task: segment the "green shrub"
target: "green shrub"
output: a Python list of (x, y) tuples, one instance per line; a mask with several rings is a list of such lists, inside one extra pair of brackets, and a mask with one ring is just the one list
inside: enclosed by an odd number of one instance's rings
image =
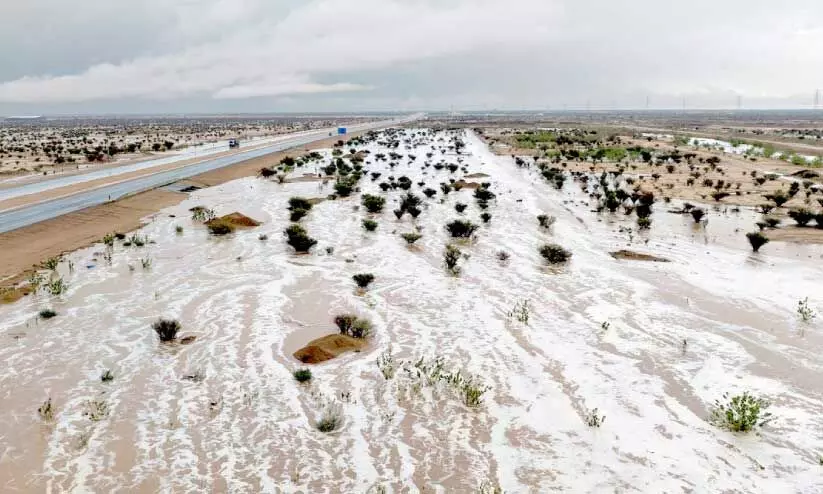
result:
[(446, 227), (452, 237), (457, 238), (470, 238), (477, 229), (479, 227), (467, 220), (456, 220), (447, 224)]
[(297, 224), (292, 224), (283, 232), (287, 237), (287, 243), (294, 248), (296, 252), (304, 253), (309, 251), (313, 246), (317, 244), (316, 240), (308, 236), (306, 230), (301, 226)]
[(796, 222), (799, 227), (805, 227), (815, 217), (814, 213), (809, 210), (805, 208), (798, 208), (788, 212), (789, 217), (790, 217)]
[(399, 221), (401, 219), (405, 212), (404, 210), (400, 209), (395, 209), (393, 212)]
[(326, 433), (332, 432), (338, 429), (342, 424), (342, 414), (338, 408), (329, 406), (325, 411), (316, 425), (317, 429), (321, 432)]
[(769, 239), (764, 235), (758, 231), (756, 232), (752, 232), (745, 234), (754, 252), (758, 252), (761, 247), (769, 242)]
[(385, 202), (385, 198), (367, 194), (362, 195), (362, 203), (369, 213), (377, 213), (381, 212), (384, 206)]
[(359, 288), (367, 288), (369, 284), (371, 284), (374, 280), (374, 275), (370, 273), (359, 273), (361, 274), (356, 274), (352, 277), (355, 282)]
[(483, 212), (480, 217), (484, 224), (485, 223), (489, 223), (490, 219), (491, 221), (492, 216), (491, 214), (487, 212)]
[(293, 372), (294, 377), (298, 382), (302, 383), (310, 381), (312, 378), (312, 372), (308, 369), (299, 369)]
[(770, 403), (764, 399), (751, 396), (747, 391), (731, 398), (727, 392), (723, 394), (722, 400), (716, 400), (710, 411), (709, 423), (734, 432), (748, 432), (758, 427), (762, 427), (774, 420), (773, 415), (765, 410), (769, 409)]
[(434, 189), (430, 188), (427, 188), (423, 190), (424, 195), (429, 198), (433, 197), (438, 192)]
[(152, 324), (152, 327), (162, 342), (169, 342), (174, 341), (181, 327), (180, 323), (175, 320), (161, 318)]
[(300, 208), (295, 208), (290, 211), (290, 221), (294, 222), (298, 222), (301, 219), (308, 214), (308, 210)]
[(342, 314), (335, 317), (334, 321), (338, 328), (341, 334), (347, 335), (356, 338), (365, 338), (371, 334), (372, 328), (371, 322), (367, 319), (359, 318), (355, 315), (351, 314)]
[(637, 221), (638, 229), (642, 230), (646, 230), (650, 229), (652, 221), (649, 217), (638, 217)]
[(540, 254), (545, 260), (551, 264), (559, 264), (568, 261), (572, 256), (571, 252), (557, 244), (545, 244), (539, 250)]
[(404, 233), (400, 236), (407, 242), (408, 246), (413, 244), (422, 237), (422, 235), (417, 233)]
[(58, 315), (57, 314), (56, 312), (50, 309), (43, 309), (39, 311), (39, 317), (43, 319), (49, 319), (54, 317)]
[(448, 271), (455, 275), (459, 274), (460, 270), (458, 263), (461, 255), (461, 251), (453, 245), (447, 245), (446, 249), (444, 253), (444, 265)]
[(313, 206), (309, 200), (302, 197), (291, 197), (288, 202), (288, 209), (292, 211), (299, 209), (307, 211), (311, 210)]
[(101, 381), (104, 382), (109, 382), (113, 381), (114, 377), (114, 375), (111, 370), (105, 370), (101, 375)]
[(375, 221), (370, 219), (365, 219), (363, 220), (362, 221), (362, 225), (365, 230), (371, 232), (376, 230), (379, 224)]
[(459, 213), (463, 213), (467, 207), (467, 205), (463, 203), (459, 203), (459, 202), (455, 204), (455, 210)]
[(556, 219), (555, 217), (542, 214), (537, 216), (537, 219), (540, 227), (545, 228), (549, 228), (555, 223)]
[(415, 206), (411, 206), (410, 208), (409, 206), (408, 212), (412, 217), (416, 219), (422, 212), (422, 210)]

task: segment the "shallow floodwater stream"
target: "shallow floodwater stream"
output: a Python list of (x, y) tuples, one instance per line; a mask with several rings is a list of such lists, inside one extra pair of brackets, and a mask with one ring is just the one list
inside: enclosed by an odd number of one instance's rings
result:
[[(485, 173), (497, 197), (488, 210), (493, 217), (462, 250), (467, 255), (458, 278), (445, 274), (441, 257), (448, 240), (443, 224), (457, 217), (455, 202), (469, 204), (464, 216), (479, 224), (480, 212), (468, 189), (442, 196), (437, 185), (452, 176), (448, 170), (421, 169), (427, 151), (454, 163), (458, 157), (446, 149), (448, 133), (438, 133), (428, 144), (398, 153), (418, 155), (412, 164), (404, 157), (393, 171), (383, 161), (366, 166), (384, 177), (360, 181), (363, 192), (380, 193), (377, 184), (389, 175), (405, 175), (439, 191), (416, 221), (392, 215), (402, 191), (390, 191), (383, 214), (366, 215), (357, 196), (319, 203), (301, 223), (319, 243), (308, 256), (295, 256), (283, 237), (289, 196), (326, 197), (332, 185), (312, 182), (280, 184), (253, 177), (194, 192), (182, 204), (164, 210), (139, 232), (156, 242), (139, 249), (116, 246), (109, 265), (102, 244), (70, 254), (59, 269), (70, 288), (57, 298), (43, 293), (0, 308), (0, 399), (0, 484), (3, 492), (380, 492), (475, 492), (485, 480), (510, 492), (723, 492), (823, 492), (823, 340), (820, 319), (803, 324), (795, 312), (798, 300), (809, 296), (809, 306), (823, 308), (821, 247), (771, 243), (753, 255), (742, 233), (751, 229), (756, 215), (748, 211), (710, 210), (708, 225), (695, 227), (690, 216), (668, 213), (676, 205), (657, 202), (650, 233), (620, 233), (619, 226), (633, 227), (633, 217), (593, 213), (575, 182), (559, 193), (533, 169), (518, 169), (510, 158), (493, 156), (474, 134), (465, 134), (468, 173)], [(369, 348), (313, 367), (311, 384), (297, 384), (291, 373), (302, 366), (290, 355), (309, 340), (335, 332), (332, 318), (343, 311), (371, 318), (375, 329)], [(401, 371), (387, 381), (375, 360), (390, 353), (395, 361), (441, 357), (446, 367), (473, 375), (489, 387), (479, 408), (468, 408), (448, 386), (422, 384)], [(708, 406), (726, 392), (751, 391), (770, 400), (776, 420), (759, 434), (736, 435), (708, 424)], [(189, 218), (191, 206), (213, 207), (218, 215), (239, 211), (264, 225), (217, 239)], [(180, 319), (183, 334), (198, 337), (191, 345), (161, 345), (149, 325), (160, 316)], [(537, 250), (546, 242), (557, 242), (574, 253), (567, 266), (547, 268)], [(666, 257), (670, 263), (618, 262), (608, 254), (623, 247)], [(328, 407), (340, 409), (344, 422), (337, 432), (322, 434), (314, 425)], [(364, 295), (356, 293), (351, 275), (371, 271), (376, 279)], [(43, 423), (36, 410), (50, 396), (56, 411), (53, 423)], [(92, 401), (105, 403), (108, 411), (97, 421), (83, 415)], [(528, 325), (508, 315), (524, 300), (531, 306)], [(416, 226), (423, 236), (412, 249), (398, 236)], [(539, 229), (535, 216), (544, 213), (558, 218), (551, 230)], [(585, 423), (595, 407), (606, 420), (599, 429)], [(360, 221), (369, 215), (380, 223), (376, 232), (365, 233)], [(59, 316), (40, 320), (37, 311), (50, 306)], [(115, 374), (112, 382), (100, 382), (106, 368)], [(500, 249), (511, 254), (507, 262), (497, 260)], [(372, 155), (387, 150), (372, 142)]]

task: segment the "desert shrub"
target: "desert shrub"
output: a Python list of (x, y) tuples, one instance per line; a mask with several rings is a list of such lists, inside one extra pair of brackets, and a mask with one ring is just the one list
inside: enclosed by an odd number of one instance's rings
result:
[(299, 369), (293, 372), (293, 376), (298, 382), (302, 383), (310, 381), (312, 378), (312, 372), (308, 369)]
[(387, 182), (381, 182), (379, 185), (379, 186), (383, 192), (387, 192), (391, 187), (391, 185)]
[(336, 182), (334, 186), (335, 191), (338, 196), (343, 197), (348, 197), (352, 192), (357, 181), (353, 179), (355, 177), (348, 177), (346, 178), (339, 178)]
[(401, 209), (394, 209), (393, 212), (398, 220), (402, 219), (402, 217), (405, 213), (405, 211)]
[(342, 424), (342, 414), (339, 407), (328, 405), (324, 411), (323, 414), (316, 424), (316, 428), (321, 432), (326, 433), (332, 432), (338, 429)]
[(459, 202), (455, 204), (455, 210), (459, 213), (463, 213), (467, 207), (467, 205), (463, 203), (459, 203)]
[(459, 260), (462, 253), (458, 248), (453, 245), (447, 245), (446, 249), (444, 252), (444, 265), (448, 271), (455, 275), (459, 274), (460, 268), (458, 265)]
[(317, 244), (316, 240), (308, 236), (306, 230), (301, 226), (297, 224), (292, 224), (283, 232), (287, 237), (287, 243), (294, 248), (296, 252), (308, 252), (313, 246)]
[(643, 230), (645, 230), (650, 229), (652, 221), (649, 217), (638, 217), (637, 222), (638, 229)]
[(295, 208), (290, 211), (290, 221), (295, 222), (297, 222), (308, 214), (308, 210), (300, 208)]
[(817, 228), (823, 228), (823, 212), (819, 212), (814, 214), (814, 220), (816, 224)]
[(763, 214), (767, 214), (771, 213), (775, 206), (771, 204), (762, 204), (758, 206), (759, 211)]
[(503, 261), (504, 262), (510, 259), (510, 254), (507, 252), (502, 250), (497, 252), (496, 256), (499, 261)]
[(404, 233), (400, 236), (407, 242), (408, 246), (413, 244), (422, 237), (422, 235), (417, 233)]
[(49, 396), (46, 401), (38, 408), (38, 414), (43, 422), (50, 422), (54, 421), (55, 409)]
[(45, 319), (49, 319), (54, 317), (58, 315), (57, 314), (56, 312), (50, 309), (41, 309), (38, 314), (40, 318)]
[(570, 259), (572, 255), (571, 252), (559, 245), (555, 244), (547, 244), (540, 247), (539, 252), (544, 259), (551, 264), (558, 264), (563, 263)]
[(350, 337), (359, 338), (366, 338), (371, 334), (372, 330), (372, 323), (367, 319), (359, 318), (352, 324)]
[(114, 377), (114, 375), (111, 370), (105, 370), (101, 375), (101, 381), (104, 382), (109, 382), (113, 381)]
[(760, 248), (764, 245), (770, 241), (765, 235), (758, 231), (756, 232), (752, 232), (745, 234), (754, 252), (758, 252)]
[(404, 211), (408, 211), (412, 208), (417, 208), (422, 205), (422, 200), (414, 194), (409, 192), (402, 196), (401, 199), (400, 209)]
[(162, 342), (169, 342), (174, 341), (181, 327), (180, 323), (176, 320), (160, 318), (152, 324), (152, 327)]
[(459, 238), (467, 238), (471, 237), (478, 227), (478, 226), (467, 220), (456, 220), (447, 224), (446, 227), (452, 237)]
[(545, 228), (549, 228), (555, 223), (556, 219), (555, 217), (543, 214), (536, 216), (540, 227)]
[(372, 328), (372, 324), (368, 319), (360, 318), (352, 314), (342, 314), (335, 317), (334, 321), (338, 328), (341, 334), (347, 335), (356, 338), (365, 338), (371, 334)]
[(718, 202), (725, 198), (729, 196), (730, 194), (726, 192), (722, 192), (718, 191), (711, 194), (712, 198), (716, 201)]
[(184, 232), (184, 228), (181, 226), (176, 224), (175, 229), (176, 234), (180, 235), (181, 234)]
[(814, 218), (814, 214), (809, 210), (805, 208), (798, 208), (788, 212), (789, 217), (790, 217), (796, 222), (799, 227), (805, 227)]
[(311, 210), (313, 206), (309, 200), (302, 197), (291, 197), (288, 202), (288, 209), (294, 211), (292, 210), (301, 209), (307, 211)]
[(781, 219), (780, 218), (772, 217), (765, 217), (764, 220), (767, 225), (772, 228), (776, 228), (781, 223)]
[(259, 175), (264, 178), (268, 178), (275, 175), (277, 173), (276, 170), (272, 169), (268, 167), (264, 167), (259, 170)]
[(372, 181), (376, 181), (382, 174), (379, 172), (371, 172), (370, 174)]
[(334, 317), (334, 322), (340, 331), (341, 334), (349, 334), (351, 330), (353, 324), (356, 320), (358, 316), (351, 314), (341, 314)]
[(234, 232), (234, 226), (230, 222), (226, 221), (216, 220), (212, 220), (207, 226), (209, 232), (213, 235), (225, 235)]
[(438, 192), (434, 189), (430, 188), (427, 188), (423, 190), (424, 195), (429, 198), (433, 197)]
[(493, 199), (497, 196), (486, 187), (481, 187), (474, 190), (474, 198), (479, 201), (488, 201)]
[(774, 194), (764, 195), (765, 198), (774, 202), (777, 207), (781, 207), (784, 204), (790, 199), (788, 195), (783, 191), (781, 190)]
[(441, 192), (445, 195), (446, 195), (450, 193), (452, 189), (451, 185), (447, 183), (442, 183), (440, 184)]
[(699, 208), (695, 208), (690, 211), (690, 213), (695, 223), (700, 223), (700, 222), (705, 215), (705, 211), (703, 209)]
[(381, 212), (385, 204), (385, 198), (378, 196), (367, 194), (362, 195), (362, 203), (369, 213), (377, 213)]
[(491, 214), (487, 212), (483, 212), (480, 217), (484, 224), (485, 223), (489, 223), (490, 219), (491, 221), (492, 216)]
[(748, 432), (758, 427), (762, 427), (774, 420), (773, 415), (765, 410), (769, 409), (770, 403), (764, 399), (754, 397), (747, 392), (730, 398), (729, 393), (724, 393), (722, 399), (716, 400), (710, 411), (709, 423), (734, 432)]
[(362, 225), (365, 230), (371, 232), (376, 230), (379, 224), (375, 221), (370, 219), (365, 219), (363, 220), (362, 221)]
[(411, 206), (410, 208), (409, 206), (408, 212), (413, 218), (417, 218), (422, 212), (423, 211), (419, 208), (415, 206)]
[(355, 274), (352, 278), (355, 282), (359, 288), (365, 288), (374, 281), (374, 275), (370, 273), (360, 273), (359, 274)]

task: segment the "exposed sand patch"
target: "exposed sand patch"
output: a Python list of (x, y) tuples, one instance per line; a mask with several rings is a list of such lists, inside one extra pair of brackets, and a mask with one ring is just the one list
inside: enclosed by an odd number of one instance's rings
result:
[(776, 229), (770, 229), (764, 232), (767, 237), (772, 241), (791, 242), (805, 244), (823, 244), (823, 228), (807, 227), (794, 227), (784, 227)]
[(669, 260), (664, 258), (642, 253), (626, 250), (625, 249), (609, 253), (614, 258), (620, 260), (646, 261), (655, 262), (670, 262)]
[(351, 351), (359, 351), (366, 346), (366, 341), (362, 339), (357, 339), (346, 335), (338, 334), (333, 334), (312, 341), (306, 346), (300, 349), (294, 353), (294, 357), (304, 363), (314, 364), (330, 360), (344, 353)]
[(474, 178), (485, 178), (489, 177), (489, 175), (484, 173), (473, 173), (465, 176), (465, 178), (473, 179)]
[(217, 223), (226, 223), (237, 228), (248, 228), (260, 226), (261, 223), (238, 212), (234, 212), (209, 221), (205, 225), (209, 225)]

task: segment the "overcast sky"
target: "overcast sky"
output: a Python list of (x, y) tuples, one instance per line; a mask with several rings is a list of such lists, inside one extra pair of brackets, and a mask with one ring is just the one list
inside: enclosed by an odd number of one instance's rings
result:
[(823, 0), (395, 0), (142, 0), (135, 2), (108, 0), (30, 0), (0, 2), (0, 114), (91, 113), (339, 111), (457, 109), (645, 108), (680, 108), (685, 100), (687, 108), (735, 108), (740, 96), (743, 107), (810, 108), (817, 88), (823, 88)]

